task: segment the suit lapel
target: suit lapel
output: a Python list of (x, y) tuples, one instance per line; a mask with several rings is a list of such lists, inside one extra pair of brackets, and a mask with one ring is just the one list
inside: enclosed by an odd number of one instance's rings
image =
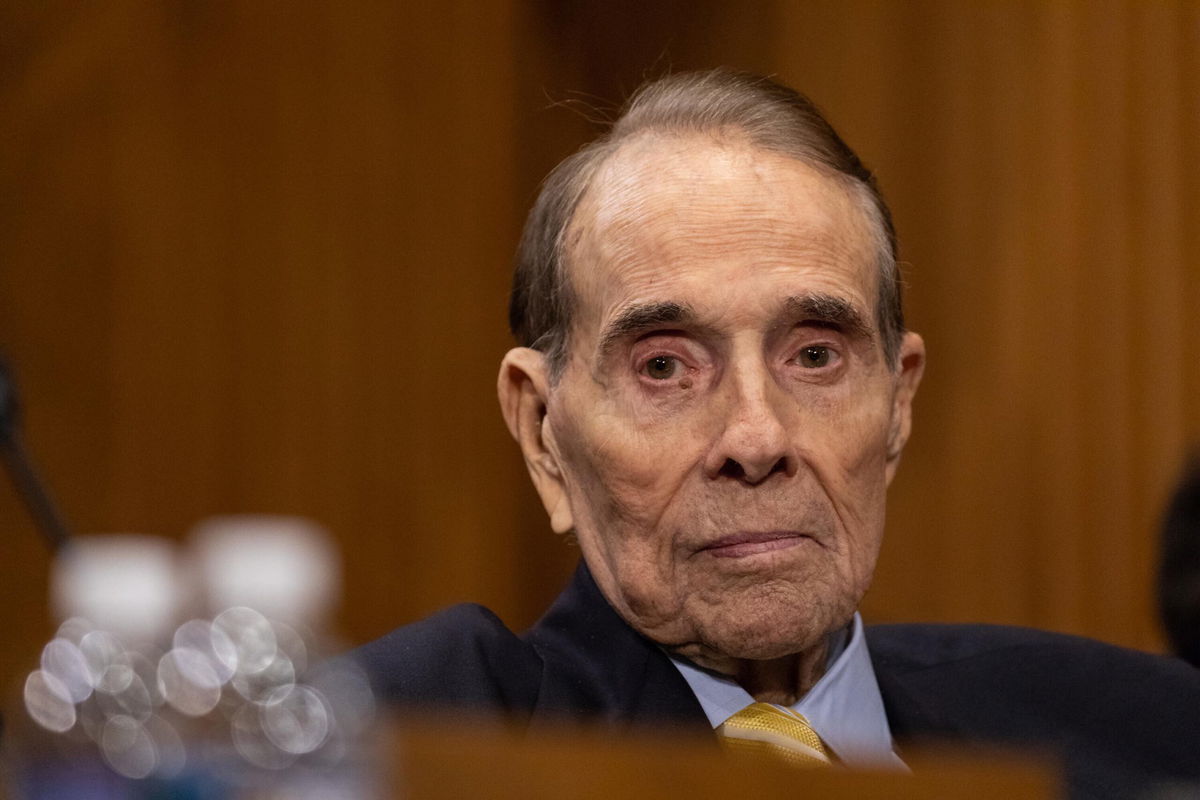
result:
[(888, 650), (888, 641), (874, 635), (869, 626), (866, 630), (867, 642), (873, 668), (883, 701), (890, 731), (898, 746), (924, 739), (932, 739), (955, 734), (959, 727), (946, 716), (943, 709), (930, 694), (928, 690), (923, 691), (907, 677), (911, 670)]
[(629, 627), (605, 600), (582, 560), (567, 588), (524, 638), (536, 649), (545, 666), (530, 725), (570, 718), (598, 717), (618, 726), (671, 723), (708, 725), (706, 717), (686, 682), (659, 648)]

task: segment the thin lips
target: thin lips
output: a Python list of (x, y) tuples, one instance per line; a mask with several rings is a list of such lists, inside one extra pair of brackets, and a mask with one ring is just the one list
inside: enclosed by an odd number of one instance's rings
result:
[(711, 550), (745, 544), (754, 544), (792, 538), (803, 538), (807, 535), (799, 531), (768, 531), (764, 532), (742, 532), (723, 537), (704, 546), (702, 550)]

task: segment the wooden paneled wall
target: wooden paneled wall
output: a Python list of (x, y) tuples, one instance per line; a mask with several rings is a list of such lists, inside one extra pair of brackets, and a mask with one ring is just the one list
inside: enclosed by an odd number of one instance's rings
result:
[(876, 618), (988, 619), (1070, 630), (1147, 648), (1158, 644), (1152, 594), (1159, 516), (1190, 443), (1200, 442), (1200, 160), (1200, 4), (1156, 2), (842, 2), (788, 5), (778, 30), (779, 72), (818, 97), (877, 171), (895, 209), (909, 274), (909, 323), (926, 336), (931, 360), (918, 402), (915, 436), (894, 491), (891, 529), (870, 610)]
[[(124, 1), (110, 4), (18, 3), (0, 11), (0, 345), (21, 375), (29, 443), (73, 524), (82, 531), (146, 531), (181, 537), (204, 515), (244, 510), (308, 514), (328, 525), (343, 548), (346, 576), (341, 629), (356, 642), (460, 598), (484, 601), (517, 626), (529, 623), (562, 582), (575, 554), (549, 531), (494, 406), (494, 371), (509, 342), (504, 321), (509, 266), (521, 220), (542, 175), (595, 131), (592, 122), (649, 73), (721, 64), (775, 73), (813, 96), (878, 174), (895, 209), (907, 266), (909, 323), (926, 336), (931, 362), (918, 402), (917, 429), (893, 493), (889, 537), (868, 612), (873, 619), (973, 619), (1053, 627), (1152, 649), (1159, 644), (1150, 595), (1157, 517), (1188, 443), (1200, 440), (1200, 265), (1200, 164), (1200, 5), (1188, 2), (766, 2), (497, 2), (285, 4)], [(10, 489), (0, 488), (1, 679), (11, 686), (53, 628), (44, 606), (47, 560)]]

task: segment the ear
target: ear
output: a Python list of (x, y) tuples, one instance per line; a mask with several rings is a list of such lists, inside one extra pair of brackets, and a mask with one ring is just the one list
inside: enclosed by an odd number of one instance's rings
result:
[(511, 434), (521, 448), (527, 469), (549, 517), (552, 529), (558, 533), (566, 533), (575, 526), (567, 498), (558, 448), (546, 416), (550, 390), (548, 366), (544, 354), (533, 349), (521, 347), (510, 350), (502, 360), (497, 384), (498, 398), (505, 421)]
[(887, 445), (886, 479), (889, 485), (894, 477), (900, 461), (900, 457), (911, 433), (912, 421), (912, 403), (923, 373), (925, 362), (925, 348), (922, 338), (916, 333), (906, 331), (901, 343), (899, 357), (899, 369), (894, 389)]

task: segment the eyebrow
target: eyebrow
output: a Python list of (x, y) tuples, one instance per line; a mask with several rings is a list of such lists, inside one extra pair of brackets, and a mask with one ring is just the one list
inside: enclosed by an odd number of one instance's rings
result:
[[(685, 326), (695, 323), (696, 315), (690, 306), (671, 301), (635, 304), (627, 307), (607, 324), (600, 337), (599, 353), (602, 358), (609, 353), (619, 341), (665, 325)], [(838, 296), (821, 293), (814, 293), (797, 296), (789, 296), (783, 300), (783, 316), (797, 322), (815, 323), (840, 330), (850, 335), (869, 337), (873, 335), (873, 328), (853, 303)]]
[(815, 323), (839, 329), (849, 335), (871, 337), (874, 333), (873, 327), (854, 304), (843, 298), (833, 295), (817, 293), (789, 297), (784, 300), (785, 314), (798, 321)]
[(679, 303), (667, 301), (632, 305), (622, 310), (605, 328), (600, 338), (599, 352), (601, 356), (606, 354), (621, 340), (663, 325), (677, 325), (686, 324), (695, 320), (695, 314), (690, 307)]

